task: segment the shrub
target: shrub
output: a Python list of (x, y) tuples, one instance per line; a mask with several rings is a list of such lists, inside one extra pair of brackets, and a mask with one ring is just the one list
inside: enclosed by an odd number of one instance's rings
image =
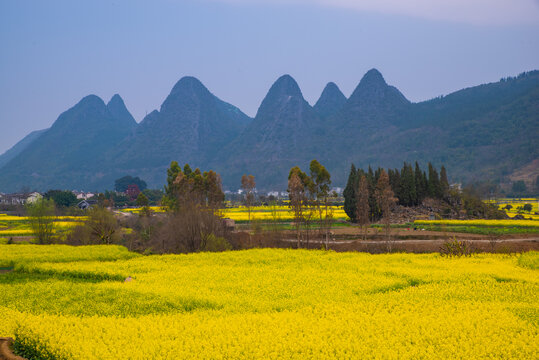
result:
[(470, 256), (473, 254), (471, 243), (467, 241), (460, 241), (456, 239), (451, 241), (447, 241), (441, 246), (440, 250), (440, 254), (443, 256), (453, 257)]
[(214, 252), (218, 252), (225, 251), (233, 249), (232, 248), (231, 244), (224, 238), (222, 237), (218, 237), (213, 234), (210, 234), (210, 235), (206, 237), (206, 241), (205, 242), (201, 248), (202, 251)]

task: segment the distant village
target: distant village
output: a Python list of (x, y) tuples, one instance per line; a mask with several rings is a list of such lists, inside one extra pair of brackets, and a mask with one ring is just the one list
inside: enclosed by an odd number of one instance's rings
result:
[[(28, 203), (33, 203), (38, 200), (43, 198), (43, 193), (34, 191), (32, 192), (24, 192), (7, 194), (3, 193), (0, 193), (0, 205), (22, 206)], [(96, 193), (89, 192), (71, 191), (76, 197), (76, 199), (80, 201), (76, 204), (79, 208), (84, 209), (97, 202), (97, 200), (92, 200), (92, 198), (96, 197)]]

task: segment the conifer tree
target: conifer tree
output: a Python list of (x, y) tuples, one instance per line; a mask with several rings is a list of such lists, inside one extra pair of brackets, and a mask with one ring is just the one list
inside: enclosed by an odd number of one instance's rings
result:
[(356, 194), (356, 219), (360, 226), (360, 229), (363, 228), (363, 239), (366, 240), (367, 233), (370, 214), (369, 199), (369, 193), (368, 188), (367, 179), (365, 175), (360, 175), (358, 187)]
[(414, 177), (416, 188), (416, 195), (417, 199), (416, 203), (421, 205), (421, 203), (425, 197), (425, 185), (423, 181), (423, 173), (420, 168), (418, 162), (415, 162), (415, 166)]
[(356, 168), (354, 164), (352, 164), (346, 186), (343, 192), (344, 200), (345, 198), (344, 205), (344, 209), (349, 218), (354, 222), (356, 221), (356, 217), (357, 211), (356, 206), (356, 192), (358, 181), (357, 176), (357, 172)]
[(417, 196), (414, 175), (411, 165), (404, 163), (401, 173), (401, 177), (400, 190), (398, 194), (399, 201), (401, 205), (407, 206), (411, 206), (416, 204), (417, 200)]
[(379, 176), (376, 187), (376, 198), (380, 208), (381, 214), (384, 218), (384, 227), (385, 227), (388, 250), (391, 251), (390, 236), (390, 213), (392, 207), (396, 201), (393, 191), (391, 189), (389, 182), (389, 178), (386, 172), (382, 169)]
[(438, 174), (436, 170), (429, 161), (428, 166), (428, 193), (430, 197), (435, 198), (440, 198), (440, 192), (441, 194), (440, 186), (440, 182)]
[(449, 184), (445, 167), (442, 165), (440, 172), (440, 194), (442, 199), (447, 199), (449, 194)]

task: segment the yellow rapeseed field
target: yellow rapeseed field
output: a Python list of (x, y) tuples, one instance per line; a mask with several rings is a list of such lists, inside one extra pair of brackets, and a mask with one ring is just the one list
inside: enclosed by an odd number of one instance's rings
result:
[[(273, 208), (270, 206), (259, 206), (251, 208), (251, 221), (260, 221), (262, 220), (271, 221), (275, 220), (280, 221), (289, 221), (293, 220), (293, 214), (289, 206), (277, 206)], [(233, 208), (226, 208), (220, 212), (221, 216), (232, 219), (236, 221), (247, 221), (249, 218), (248, 209), (245, 207), (237, 207)], [(341, 206), (331, 206), (330, 211), (334, 219), (348, 219), (348, 217)], [(314, 216), (317, 217), (318, 213)]]
[[(289, 206), (277, 206), (273, 208), (270, 206), (256, 206), (251, 208), (251, 221), (271, 221), (275, 220), (280, 221), (290, 221), (294, 218)], [(241, 222), (249, 220), (248, 208), (242, 206), (237, 207), (223, 209), (218, 212), (221, 217), (234, 219), (233, 220)], [(341, 206), (331, 206), (330, 209), (332, 216), (336, 219), (348, 219), (348, 217)], [(139, 213), (142, 208), (129, 208), (120, 210), (123, 212)], [(163, 208), (155, 206), (149, 208), (155, 212), (165, 212)]]
[[(119, 247), (94, 246), (90, 247), (0, 245), (0, 264), (11, 263), (15, 268), (14, 272), (0, 275), (0, 336), (15, 336), (18, 349), (41, 359), (398, 359), (534, 359), (539, 351), (539, 253), (528, 253), (520, 256), (476, 255), (466, 258), (445, 258), (435, 254), (416, 255), (408, 254), (377, 255), (299, 250), (259, 249), (219, 253), (202, 253), (185, 255), (135, 256)], [(121, 281), (129, 275), (134, 279), (129, 282)]]

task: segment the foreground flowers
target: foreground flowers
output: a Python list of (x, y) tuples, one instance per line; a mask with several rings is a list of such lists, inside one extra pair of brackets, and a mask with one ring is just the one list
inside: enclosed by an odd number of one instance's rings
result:
[[(432, 359), (465, 358), (535, 358), (539, 349), (539, 281), (537, 266), (538, 253), (528, 253), (523, 256), (479, 255), (464, 259), (447, 259), (435, 254), (423, 255), (392, 254), (385, 255), (266, 249), (222, 253), (134, 257), (116, 247), (33, 247), (14, 255), (9, 252), (26, 246), (0, 246), (0, 261), (13, 263), (16, 272), (0, 275), (0, 303), (3, 320), (0, 324), (0, 335), (15, 335), (19, 349), (46, 359), (184, 359), (188, 358), (243, 359), (367, 358)], [(103, 257), (102, 249), (110, 249), (115, 256)], [(126, 283), (120, 280), (132, 275), (134, 280)], [(39, 258), (40, 250), (48, 254)]]

